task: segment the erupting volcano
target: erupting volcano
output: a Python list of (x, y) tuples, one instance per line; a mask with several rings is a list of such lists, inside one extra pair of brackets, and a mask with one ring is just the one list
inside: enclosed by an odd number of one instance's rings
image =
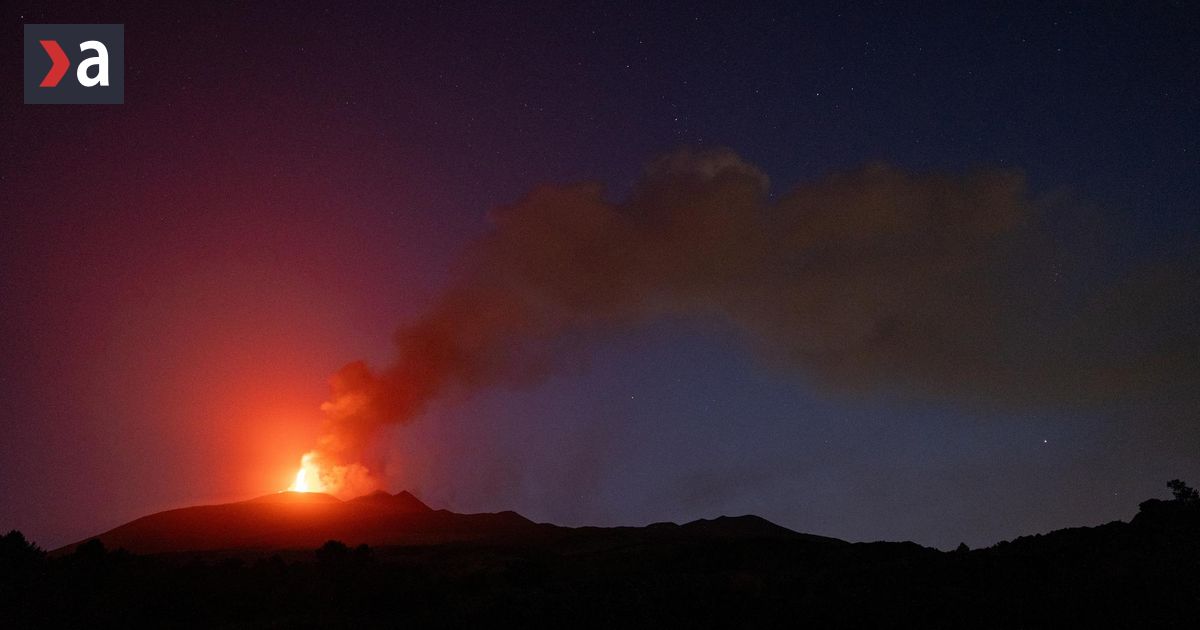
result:
[(309, 452), (302, 457), (300, 469), (297, 471), (294, 482), (286, 489), (289, 491), (306, 493), (309, 492), (326, 492), (327, 490), (320, 479), (320, 469), (312, 462), (316, 454)]
[(1200, 492), (1181, 481), (1200, 476), (1200, 2), (565, 2), (16, 2), (8, 17), (0, 157), (0, 629), (34, 627), (984, 627), (1200, 627)]
[[(162, 553), (211, 551), (311, 549), (330, 539), (375, 546), (429, 544), (536, 533), (544, 528), (513, 512), (493, 514), (460, 514), (444, 510), (433, 510), (407, 491), (393, 495), (380, 491), (345, 501), (324, 493), (312, 491), (291, 491), (272, 494), (241, 502), (180, 508), (146, 516), (95, 536), (107, 546), (140, 553)], [(69, 551), (81, 544), (76, 542), (59, 551)]]
[(378, 489), (379, 485), (366, 468), (357, 463), (347, 465), (329, 464), (318, 451), (311, 451), (302, 455), (300, 467), (287, 491), (305, 493), (324, 493), (345, 498), (351, 498), (369, 493)]

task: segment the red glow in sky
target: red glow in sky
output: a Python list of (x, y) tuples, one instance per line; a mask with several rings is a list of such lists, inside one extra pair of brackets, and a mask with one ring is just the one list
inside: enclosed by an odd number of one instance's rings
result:
[[(621, 330), (577, 356), (590, 334), (561, 339), (566, 362), (544, 379), (464, 391), (452, 382), (409, 425), (385, 427), (370, 456), (387, 460), (386, 489), (411, 490), (435, 506), (466, 511), (508, 510), (564, 524), (628, 524), (753, 512), (797, 530), (852, 539), (909, 539), (940, 546), (989, 544), (1007, 536), (1126, 517), (1167, 478), (1198, 478), (1196, 362), (1178, 348), (1195, 348), (1195, 287), (1197, 151), (1196, 82), (1180, 61), (1194, 58), (1194, 22), (1148, 11), (1119, 20), (1107, 13), (1013, 10), (989, 21), (949, 8), (916, 16), (894, 7), (772, 7), (736, 15), (722, 7), (683, 12), (655, 3), (554, 12), (517, 6), (380, 4), (339, 7), (155, 3), (102, 7), (59, 2), (19, 15), (28, 23), (124, 23), (128, 49), (124, 106), (29, 106), (7, 99), (0, 170), (0, 529), (17, 528), (49, 548), (159, 509), (259, 496), (294, 484), (301, 456), (319, 446), (331, 375), (351, 360), (380, 369), (393, 361), (395, 331), (434, 309), (465, 250), (544, 183), (602, 182), (597, 205), (627, 199), (650, 158), (682, 147), (730, 147), (770, 178), (766, 197), (778, 203), (790, 187), (882, 159), (902, 173), (958, 173), (991, 166), (1024, 172), (1049, 251), (1011, 260), (1013, 304), (1054, 292), (1090, 305), (1104, 332), (1133, 321), (1145, 336), (1082, 334), (1061, 354), (1115, 370), (1090, 384), (1145, 366), (1155, 393), (1095, 408), (1042, 409), (947, 397), (894, 395), (897, 388), (835, 394), (820, 377), (894, 376), (913, 330), (990, 314), (979, 302), (944, 289), (938, 258), (890, 256), (944, 227), (972, 235), (981, 222), (931, 221), (889, 234), (890, 207), (854, 219), (886, 230), (874, 240), (818, 211), (814, 232), (848, 249), (773, 261), (772, 270), (817, 267), (830, 282), (809, 284), (820, 307), (805, 311), (823, 334), (802, 337), (810, 362), (780, 370), (735, 328), (751, 320), (773, 334), (772, 323), (744, 310), (733, 326), (699, 317), (669, 317)], [(855, 341), (875, 362), (820, 362), (826, 337)], [(931, 292), (952, 309), (901, 308), (889, 320), (873, 311)], [(986, 381), (995, 365), (964, 362), (934, 376)], [(1144, 339), (1129, 354), (1166, 348), (1159, 360), (1116, 360), (1117, 340)], [(1080, 192), (1087, 221), (1060, 211), (1061, 188)], [(721, 293), (723, 309), (758, 302), (734, 291)], [(898, 285), (887, 273), (932, 267)], [(19, 56), (6, 55), (7, 78), (21, 75)], [(719, 202), (698, 226), (724, 221)], [(1163, 270), (1119, 281), (1129, 269)], [(1031, 316), (1011, 329), (1038, 330)]]

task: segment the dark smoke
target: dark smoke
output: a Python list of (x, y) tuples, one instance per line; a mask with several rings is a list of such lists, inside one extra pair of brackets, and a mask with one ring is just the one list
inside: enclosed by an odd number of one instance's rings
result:
[(447, 389), (536, 383), (558, 367), (581, 341), (664, 315), (715, 318), (728, 323), (767, 363), (795, 371), (836, 392), (880, 390), (1006, 405), (1096, 405), (1182, 383), (1197, 384), (1200, 348), (1194, 317), (1198, 294), (1195, 275), (1174, 273), (1170, 265), (1114, 280), (1081, 282), (1065, 275), (1087, 272), (1044, 226), (1048, 215), (1064, 211), (1064, 203), (1033, 200), (1020, 171), (982, 168), (965, 174), (911, 173), (881, 163), (827, 176), (772, 201), (765, 175), (730, 151), (684, 152), (653, 162), (626, 201), (607, 201), (603, 187), (594, 183), (538, 187), (521, 200), (493, 213), (494, 229), (465, 252), (449, 287), (429, 313), (397, 331), (395, 363), (377, 372), (356, 361), (336, 373), (319, 455), (326, 464), (357, 464), (381, 426), (410, 421)]

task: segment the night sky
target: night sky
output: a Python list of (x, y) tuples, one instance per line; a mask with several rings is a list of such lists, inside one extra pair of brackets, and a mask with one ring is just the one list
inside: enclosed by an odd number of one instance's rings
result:
[[(390, 393), (361, 455), (383, 486), (459, 512), (515, 510), (535, 520), (570, 525), (631, 525), (752, 512), (799, 531), (855, 540), (908, 540), (945, 548), (1130, 517), (1171, 478), (1200, 481), (1200, 273), (1200, 12), (1188, 1), (963, 9), (962, 4), (683, 7), (478, 3), (434, 8), (396, 3), (260, 3), (230, 6), (129, 3), (8, 7), (0, 192), (0, 523), (51, 549), (160, 509), (257, 497), (289, 486), (302, 456), (330, 432), (320, 409), (341, 366), (361, 359)], [(20, 103), (22, 23), (124, 23), (127, 67), (124, 106), (39, 106)], [(519, 302), (490, 338), (477, 328), (528, 290), (544, 302)], [(744, 202), (768, 214), (766, 229), (728, 209)], [(446, 358), (476, 342), (484, 351)]]

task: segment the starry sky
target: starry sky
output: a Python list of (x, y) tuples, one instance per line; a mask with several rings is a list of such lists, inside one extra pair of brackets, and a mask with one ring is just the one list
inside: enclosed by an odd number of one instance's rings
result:
[[(1054, 329), (1044, 319), (1072, 320), (1070, 352), (1049, 341), (1042, 356), (1079, 365), (1081, 374), (1110, 366), (1107, 397), (1029, 366), (1029, 382), (980, 380), (969, 391), (885, 378), (836, 387), (809, 363), (781, 366), (724, 324), (687, 309), (605, 327), (536, 378), (446, 388), (406, 422), (386, 425), (372, 447), (390, 491), (409, 489), (433, 506), (468, 512), (513, 509), (535, 520), (571, 525), (633, 525), (753, 512), (795, 530), (854, 540), (907, 540), (944, 548), (1132, 517), (1140, 500), (1164, 494), (1168, 478), (1200, 479), (1196, 254), (1200, 251), (1200, 14), (1189, 2), (989, 4), (815, 3), (767, 5), (448, 3), (435, 7), (394, 3), (70, 3), (8, 5), (3, 16), (16, 43), (23, 23), (124, 23), (126, 104), (115, 106), (23, 106), (19, 55), (7, 55), (0, 179), (0, 529), (19, 528), (44, 547), (56, 547), (159, 509), (249, 498), (285, 488), (321, 431), (330, 375), (351, 360), (382, 367), (394, 359), (393, 332), (423, 321), (462, 276), (463, 256), (504, 226), (504, 208), (521, 207), (538, 186), (598, 181), (617, 207), (647, 187), (644, 172), (661, 155), (732, 155), (761, 175), (768, 204), (788, 199), (794, 187), (834, 181), (876, 163), (917, 178), (987, 171), (1019, 174), (1032, 207), (1024, 245), (1001, 266), (1006, 283), (1055, 298), (1004, 310), (1006, 326)], [(1054, 396), (1015, 396), (1050, 379)]]

